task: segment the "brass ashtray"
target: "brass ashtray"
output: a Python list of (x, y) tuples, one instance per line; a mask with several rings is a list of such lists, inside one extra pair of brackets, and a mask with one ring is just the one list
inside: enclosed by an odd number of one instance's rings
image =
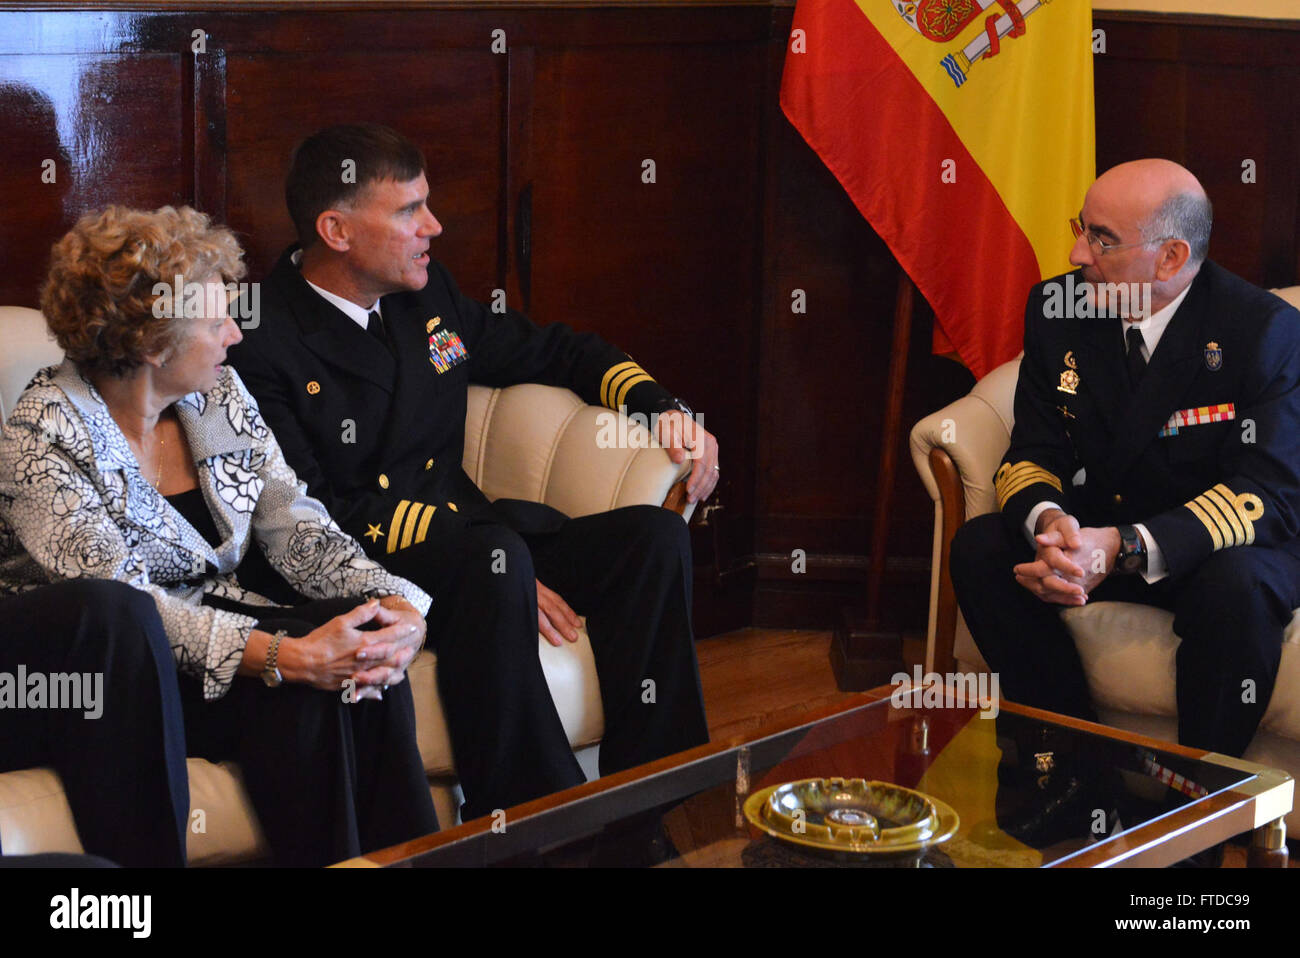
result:
[(748, 820), (759, 829), (783, 841), (822, 851), (870, 855), (901, 855), (920, 852), (951, 837), (958, 829), (959, 817), (950, 806), (928, 795), (889, 783), (859, 779), (828, 778), (802, 780), (765, 788), (749, 796), (743, 810)]

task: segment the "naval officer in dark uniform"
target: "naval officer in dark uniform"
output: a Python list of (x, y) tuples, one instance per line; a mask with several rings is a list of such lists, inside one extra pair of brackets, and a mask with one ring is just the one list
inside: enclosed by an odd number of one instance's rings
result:
[[(968, 521), (954, 538), (951, 569), (959, 603), (978, 647), (1011, 699), (1086, 718), (1095, 718), (1079, 657), (1057, 609), (1106, 599), (1152, 604), (1175, 612), (1179, 740), (1187, 745), (1241, 756), (1267, 708), (1279, 664), (1283, 631), (1300, 601), (1300, 316), (1290, 305), (1206, 260), (1212, 216), (1208, 198), (1192, 173), (1167, 160), (1142, 160), (1114, 167), (1092, 185), (1074, 229), (1073, 272), (1033, 288), (1025, 313), (1025, 349), (1014, 401), (1015, 422), (1010, 447), (994, 480), (1000, 511)], [(1150, 289), (1149, 310), (1133, 309), (1142, 296), (1110, 296), (1111, 318), (1099, 318), (1097, 289)], [(1082, 485), (1071, 482), (1084, 469)]]
[(703, 743), (708, 739), (691, 628), (692, 563), (686, 525), (676, 514), (656, 506), (632, 507), (573, 520), (542, 504), (512, 500), (490, 503), (461, 468), (468, 383), (499, 387), (529, 381), (569, 387), (588, 402), (659, 417), (659, 438), (676, 462), (695, 456), (687, 494), (695, 502), (710, 495), (719, 475), (717, 443), (678, 401), (625, 354), (593, 335), (556, 323), (541, 329), (515, 310), (498, 314), (464, 296), (428, 249), (442, 228), (429, 210), (423, 155), (391, 128), (354, 124), (321, 130), (298, 145), (287, 180), (285, 197), (302, 245), (287, 249), (262, 287), (258, 322), (229, 354), (298, 475), (371, 556), (434, 595), (427, 631), (439, 660), (438, 677), (468, 820), (584, 781), (550, 696), (536, 652), (538, 631), (554, 644), (577, 640), (578, 611), (586, 616), (600, 682), (605, 721), (599, 764), (603, 775)]

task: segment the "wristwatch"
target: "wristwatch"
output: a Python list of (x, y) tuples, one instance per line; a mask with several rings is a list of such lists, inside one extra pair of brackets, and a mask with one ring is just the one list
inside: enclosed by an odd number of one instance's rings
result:
[(1120, 525), (1117, 527), (1121, 540), (1120, 549), (1115, 562), (1115, 571), (1124, 574), (1133, 574), (1146, 571), (1147, 565), (1147, 552), (1145, 544), (1138, 530), (1133, 525)]
[(659, 414), (675, 409), (680, 411), (693, 420), (695, 417), (695, 413), (691, 407), (681, 399), (676, 397), (671, 398), (660, 402)]
[(278, 651), (281, 640), (287, 636), (286, 630), (278, 630), (273, 636), (268, 646), (265, 664), (261, 673), (261, 677), (265, 685), (271, 688), (279, 687), (283, 682), (283, 678), (277, 666)]

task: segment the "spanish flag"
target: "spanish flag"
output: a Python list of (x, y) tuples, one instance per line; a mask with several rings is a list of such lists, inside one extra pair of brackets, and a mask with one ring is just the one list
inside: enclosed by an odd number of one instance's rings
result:
[(1023, 305), (1032, 284), (1067, 270), (1073, 238), (1067, 220), (1077, 214), (1094, 175), (1095, 147), (1090, 0), (798, 0), (785, 61), (780, 103), (787, 117), (827, 165), (936, 311), (935, 351), (952, 351), (979, 378), (1023, 348)]

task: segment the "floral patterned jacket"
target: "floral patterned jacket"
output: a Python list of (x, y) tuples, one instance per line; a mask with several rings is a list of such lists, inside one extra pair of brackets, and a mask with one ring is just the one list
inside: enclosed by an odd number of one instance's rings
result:
[(318, 500), (308, 497), (242, 382), (229, 366), (213, 391), (187, 395), (175, 407), (197, 467), (200, 488), (223, 540), (215, 549), (148, 482), (101, 396), (68, 360), (39, 372), (21, 396), (0, 437), (0, 591), (14, 591), (67, 578), (92, 577), (121, 580), (153, 595), (180, 670), (202, 680), (205, 699), (221, 698), (234, 678), (255, 618), (200, 604), (205, 593), (257, 605), (273, 603), (241, 587), (233, 573), (255, 540), (271, 565), (298, 591), (309, 598), (401, 594), (425, 616), (431, 597), (412, 583), (393, 575), (365, 555), (360, 545), (338, 527)]

